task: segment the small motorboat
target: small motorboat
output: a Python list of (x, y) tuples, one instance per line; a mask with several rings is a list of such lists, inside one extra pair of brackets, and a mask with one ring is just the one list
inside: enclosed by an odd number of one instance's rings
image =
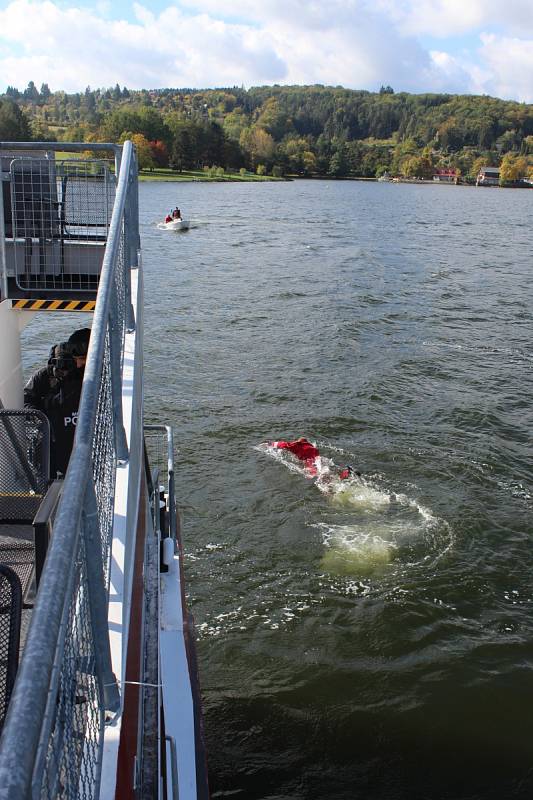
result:
[(158, 223), (158, 229), (175, 230), (188, 230), (190, 226), (190, 221), (181, 218), (176, 218), (168, 222), (164, 222)]

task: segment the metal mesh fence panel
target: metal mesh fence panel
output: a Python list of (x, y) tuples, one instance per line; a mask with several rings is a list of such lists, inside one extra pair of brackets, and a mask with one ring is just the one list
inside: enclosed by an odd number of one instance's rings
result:
[(22, 602), (22, 595), (20, 582), (15, 572), (4, 564), (0, 564), (0, 731), (6, 713), (17, 670)]
[(38, 411), (0, 409), (0, 521), (17, 523), (24, 522), (30, 524), (47, 489), (49, 474), (49, 425), (45, 415)]
[(10, 172), (11, 198), (11, 213), (16, 281), (19, 289), (93, 291), (97, 286), (107, 239), (115, 192), (115, 182), (105, 162), (76, 160), (63, 161), (23, 157), (12, 160)]
[[(81, 530), (79, 556), (76, 563), (76, 584), (71, 595), (69, 617), (61, 666), (53, 729), (48, 742), (45, 772), (42, 783), (42, 798), (92, 798), (99, 771), (99, 756), (101, 737), (103, 733), (103, 699), (96, 669), (95, 647), (88, 595), (84, 531)], [(104, 583), (108, 585), (113, 522), (116, 460), (116, 419), (114, 414), (111, 348), (111, 323), (108, 319), (105, 335), (105, 344), (96, 401), (96, 422), (91, 441), (92, 478), (94, 485)], [(122, 353), (125, 328), (124, 232), (122, 227), (112, 285), (111, 314), (119, 332), (117, 340)]]
[(95, 658), (95, 642), (93, 638), (89, 603), (84, 542), (81, 536), (78, 557), (76, 561), (75, 585), (68, 611), (68, 621), (57, 694), (50, 701), (54, 720), (46, 754), (45, 768), (41, 788), (41, 798), (49, 800), (60, 798), (71, 798), (75, 800), (93, 800), (95, 783), (97, 778), (103, 716), (100, 684), (97, 678)]
[(109, 564), (113, 519), (115, 472), (115, 442), (113, 408), (112, 398), (109, 335), (109, 330), (106, 335), (106, 345), (98, 395), (97, 422), (92, 445), (93, 478), (97, 503), (101, 540), (102, 558), (105, 574), (105, 585), (107, 586), (109, 574)]
[[(124, 231), (122, 231), (120, 239), (117, 268), (114, 277), (114, 289), (116, 300), (116, 307), (117, 311), (116, 324), (119, 334), (120, 341), (123, 342), (126, 328), (126, 297), (125, 270), (127, 266), (125, 263), (125, 238)], [(122, 368), (123, 349), (121, 347), (121, 366)]]
[(156, 426), (145, 426), (144, 432), (146, 448), (151, 471), (158, 470), (159, 476), (159, 484), (168, 487), (168, 442), (166, 429)]
[(23, 593), (27, 591), (34, 574), (35, 568), (35, 549), (33, 541), (7, 536), (3, 536), (1, 544), (1, 554), (2, 562), (10, 567), (17, 575), (20, 581)]

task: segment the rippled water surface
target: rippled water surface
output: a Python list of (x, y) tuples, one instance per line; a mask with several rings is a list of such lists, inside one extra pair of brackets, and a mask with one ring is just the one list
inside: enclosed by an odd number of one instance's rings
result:
[[(146, 276), (146, 416), (173, 423), (180, 452), (177, 471), (190, 605), (195, 615), (211, 787), (214, 798), (332, 800), (500, 800), (530, 798), (533, 792), (533, 632), (531, 414), (532, 317), (531, 192), (453, 187), (302, 181), (258, 184), (145, 184), (141, 186), (142, 233)], [(306, 435), (336, 464), (352, 464), (364, 474), (362, 479), (327, 492), (289, 462), (257, 446), (265, 440)], [(176, 202), (194, 223), (188, 233), (161, 232), (155, 225)]]

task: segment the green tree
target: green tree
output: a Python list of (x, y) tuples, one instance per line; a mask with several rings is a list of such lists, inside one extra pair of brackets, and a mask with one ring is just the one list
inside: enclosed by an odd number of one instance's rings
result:
[(139, 169), (153, 169), (156, 165), (153, 156), (150, 143), (142, 134), (135, 133), (128, 137), (135, 146), (137, 154)]
[(431, 159), (426, 155), (417, 156), (413, 155), (406, 158), (402, 164), (402, 174), (408, 177), (415, 177), (421, 179), (431, 179), (434, 173), (434, 169)]
[(260, 110), (256, 123), (259, 127), (263, 129), (272, 136), (274, 140), (279, 141), (290, 132), (293, 127), (286, 111), (280, 105), (278, 99), (274, 97), (270, 97), (265, 102)]
[(297, 138), (287, 138), (279, 147), (279, 151), (286, 161), (288, 171), (294, 174), (309, 174), (315, 172), (317, 167), (317, 159), (315, 154), (310, 148), (309, 141), (303, 137)]
[(275, 143), (273, 137), (263, 129), (257, 126), (253, 126), (242, 131), (240, 138), (240, 144), (242, 149), (248, 156), (250, 163), (254, 171), (258, 163), (270, 162), (274, 156), (275, 150)]
[(184, 170), (195, 168), (195, 155), (197, 151), (195, 144), (193, 130), (190, 125), (184, 124), (176, 130), (172, 147), (170, 161), (172, 167), (181, 173)]
[(7, 141), (27, 141), (31, 139), (29, 121), (14, 101), (0, 98), (0, 140)]
[(470, 169), (469, 174), (471, 178), (477, 179), (478, 176), (482, 168), (490, 165), (488, 162), (486, 157), (480, 156), (473, 161)]
[(329, 165), (329, 174), (336, 177), (342, 177), (348, 175), (348, 163), (345, 145), (341, 143), (331, 157)]
[(528, 163), (526, 158), (513, 153), (507, 153), (503, 158), (500, 167), (500, 185), (505, 185), (519, 180), (522, 178), (526, 177), (528, 170)]
[(31, 138), (36, 141), (53, 141), (56, 139), (51, 134), (48, 125), (39, 117), (34, 117), (31, 121), (30, 125), (31, 133)]
[(249, 126), (249, 119), (245, 114), (242, 108), (238, 107), (224, 117), (223, 126), (224, 131), (229, 138), (238, 142), (242, 131)]
[(316, 172), (317, 161), (314, 153), (309, 150), (305, 150), (302, 155), (302, 163), (304, 174), (311, 175)]
[(162, 140), (166, 142), (171, 140), (171, 134), (160, 113), (155, 108), (140, 106), (136, 107), (122, 106), (113, 111), (104, 119), (103, 128), (104, 137), (111, 141), (117, 141), (121, 134), (125, 131), (142, 134), (149, 141)]
[(418, 152), (418, 147), (416, 143), (411, 137), (398, 143), (394, 148), (391, 165), (393, 174), (400, 174), (402, 171), (403, 165), (407, 157), (416, 155)]
[(533, 154), (533, 135), (529, 135), (524, 138), (521, 150), (522, 154)]
[(24, 91), (23, 95), (24, 99), (28, 100), (32, 103), (36, 103), (39, 99), (39, 92), (34, 82), (30, 80), (27, 87)]

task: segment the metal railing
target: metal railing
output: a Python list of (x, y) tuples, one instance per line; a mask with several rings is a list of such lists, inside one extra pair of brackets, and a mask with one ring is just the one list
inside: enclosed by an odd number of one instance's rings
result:
[(174, 452), (173, 431), (170, 425), (144, 425), (145, 440), (149, 463), (153, 469), (153, 475), (156, 479), (156, 485), (150, 487), (154, 499), (153, 503), (154, 525), (155, 531), (160, 529), (159, 521), (156, 517), (158, 507), (159, 487), (162, 485), (166, 500), (166, 509), (168, 516), (169, 526), (168, 534), (176, 543), (177, 537), (177, 517), (175, 495), (174, 460)]
[(116, 195), (103, 262), (80, 403), (77, 430), (25, 648), (0, 743), (0, 800), (22, 800), (28, 798), (93, 798), (98, 796), (105, 710), (116, 710), (120, 704), (118, 686), (111, 665), (107, 618), (107, 608), (116, 465), (129, 457), (121, 413), (121, 358), (125, 332), (134, 325), (130, 294), (130, 269), (136, 265), (139, 243), (137, 208), (137, 165), (133, 145), (126, 141), (121, 152), (116, 146), (98, 145), (96, 149), (113, 149), (120, 168)]
[(49, 421), (43, 412), (33, 409), (25, 409), (7, 410), (0, 407), (0, 523), (31, 524), (39, 505), (47, 490), (50, 476), (49, 466), (50, 458), (50, 432)]
[[(116, 177), (119, 173), (122, 149), (119, 145), (96, 143), (0, 143), (0, 295), (5, 299), (11, 295), (10, 280), (14, 280), (17, 288), (24, 293), (59, 297), (69, 291), (76, 294), (94, 292), (97, 287), (115, 194)], [(67, 150), (82, 155), (88, 151), (113, 152), (115, 165), (115, 175), (111, 174), (108, 164), (102, 160), (76, 158), (68, 160), (54, 158), (54, 152)], [(126, 209), (126, 224), (129, 229), (138, 223), (136, 191)]]
[(115, 194), (115, 181), (106, 163), (100, 160), (60, 160), (22, 156), (10, 160), (10, 194), (11, 202), (6, 211), (6, 235), (11, 234), (10, 245), (12, 249), (14, 277), (18, 288), (25, 290), (74, 290), (80, 293), (94, 291), (100, 271)]

